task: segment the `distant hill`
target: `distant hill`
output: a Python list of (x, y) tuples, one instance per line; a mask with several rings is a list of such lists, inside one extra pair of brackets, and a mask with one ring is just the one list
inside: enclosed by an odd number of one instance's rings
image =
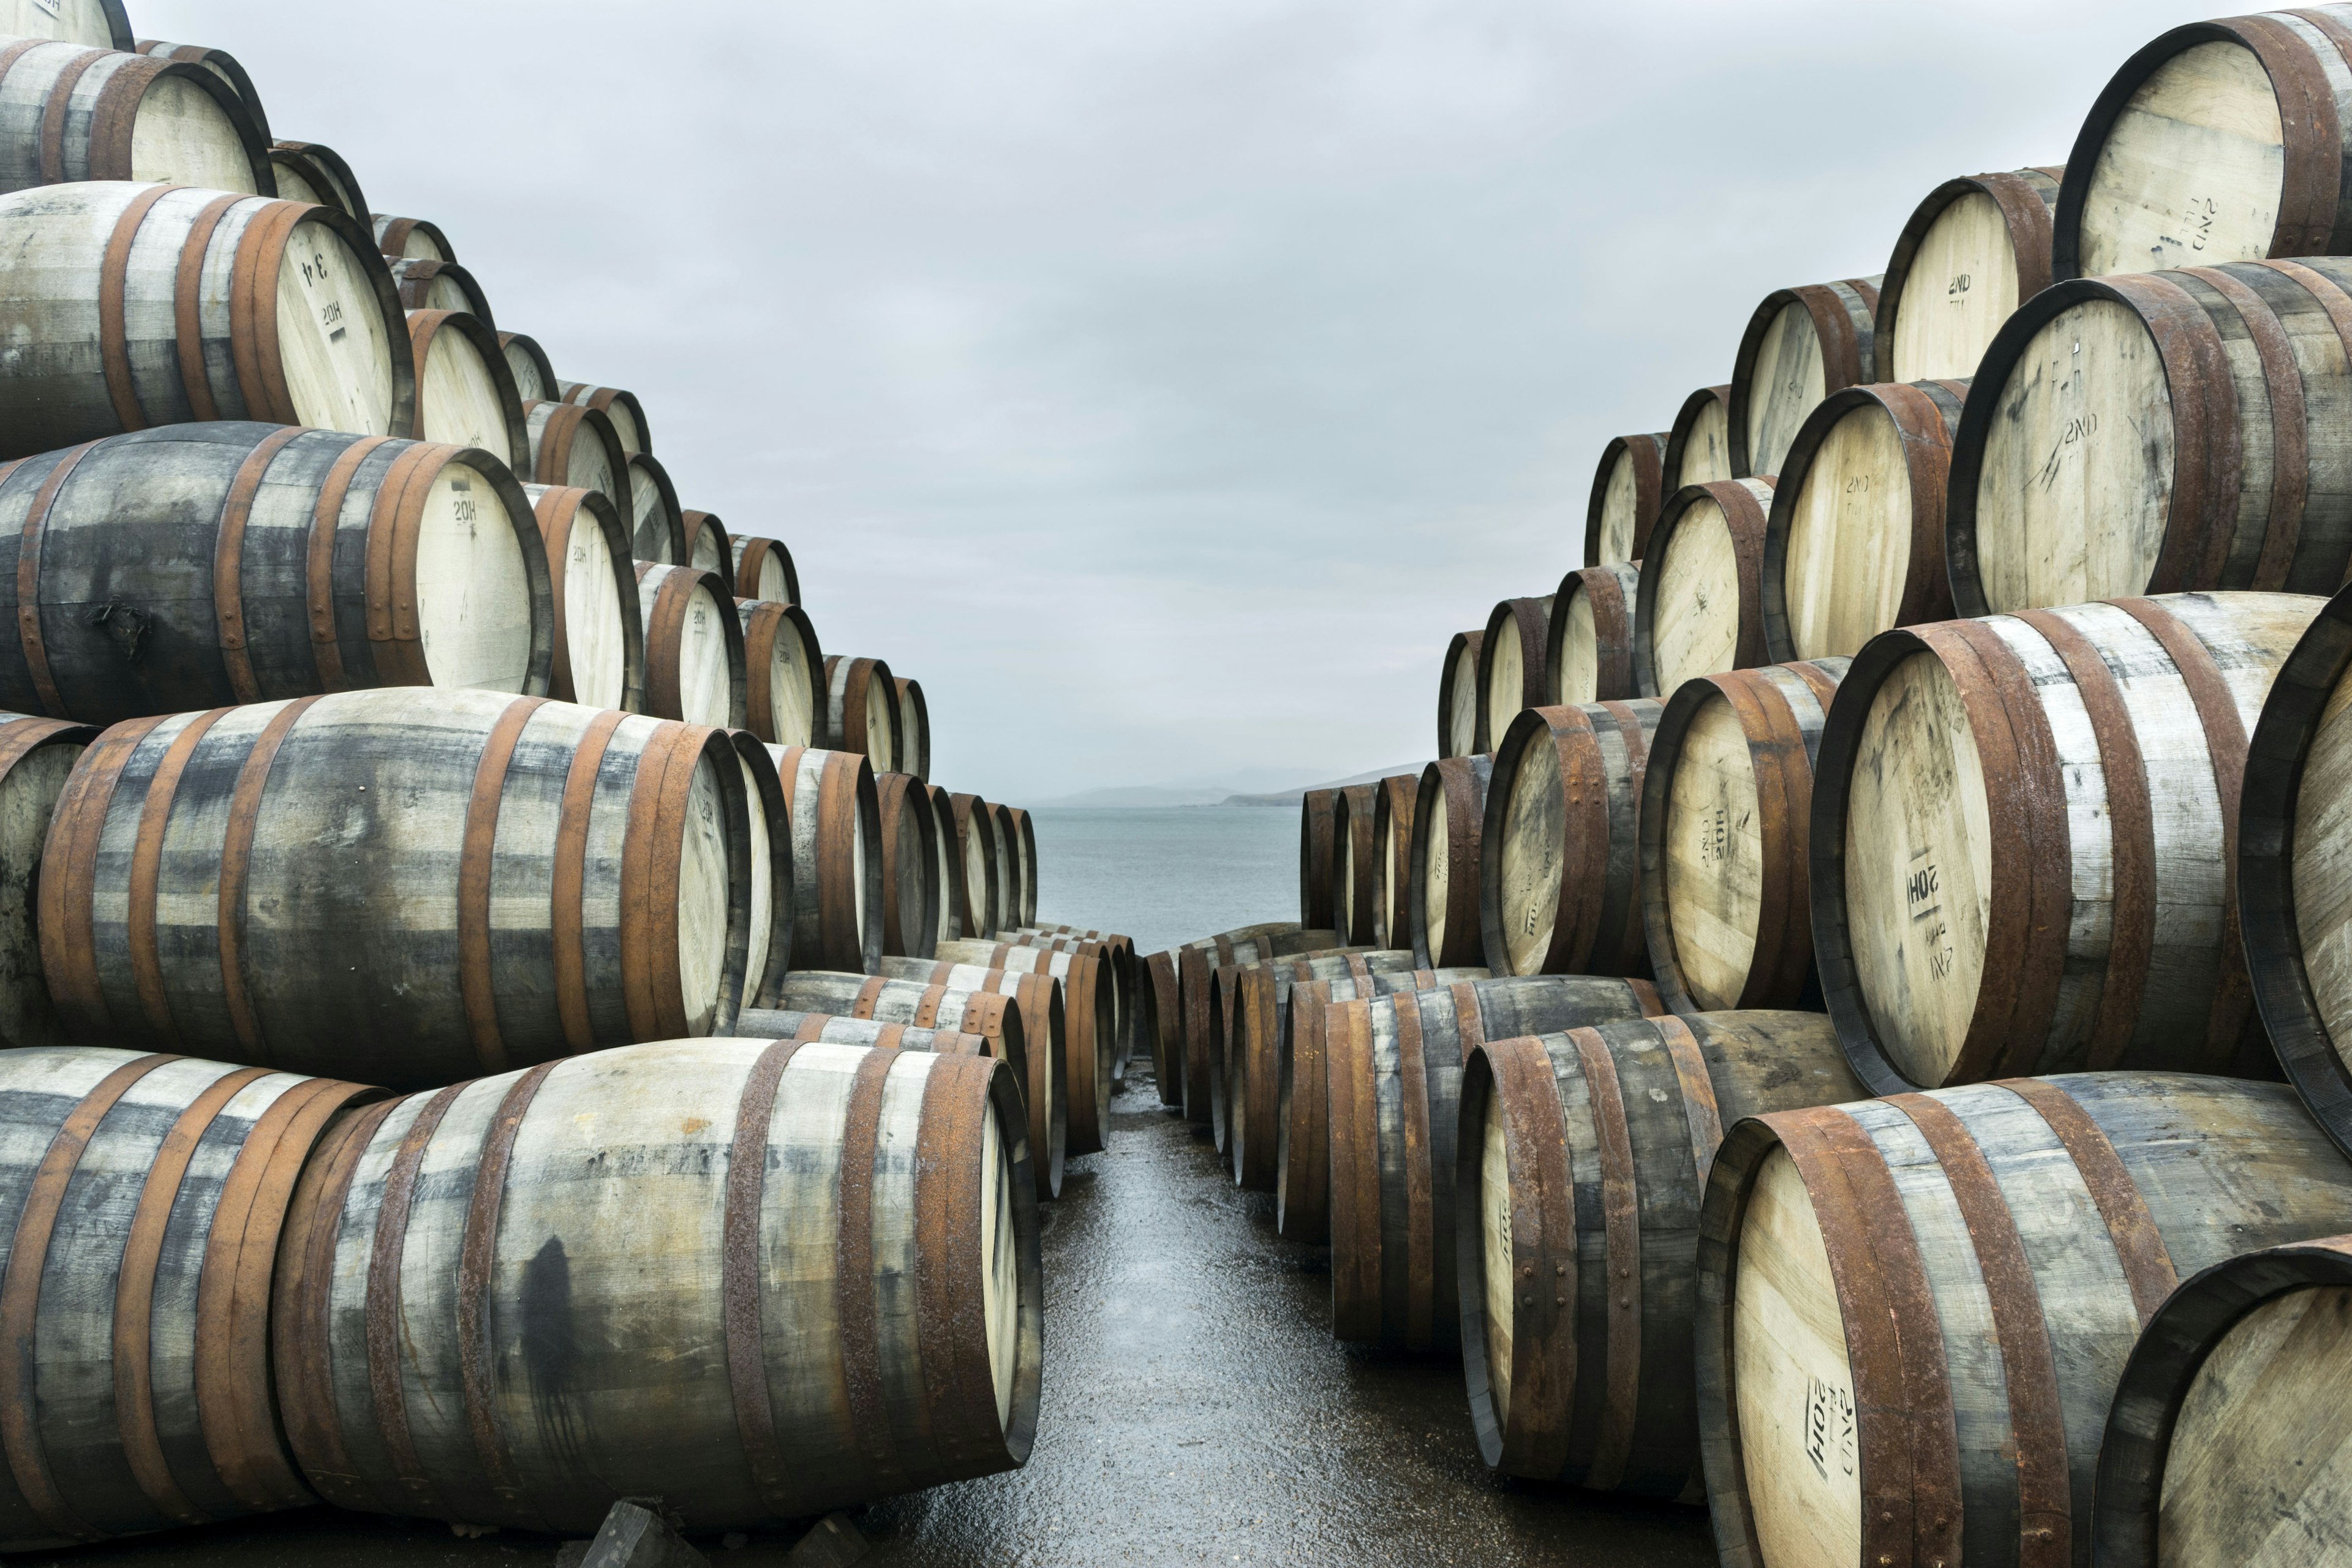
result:
[(1349, 777), (1274, 793), (1229, 795), (1217, 804), (1229, 806), (1260, 806), (1281, 807), (1299, 805), (1308, 790), (1336, 788), (1371, 783), (1399, 773), (1420, 774), (1426, 763), (1407, 763), (1385, 767)]

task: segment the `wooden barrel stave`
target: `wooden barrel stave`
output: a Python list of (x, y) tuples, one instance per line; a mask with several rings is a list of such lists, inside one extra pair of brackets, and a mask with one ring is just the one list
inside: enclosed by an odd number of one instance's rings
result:
[[(0, 311), (19, 351), (0, 383), (0, 458), (18, 458), (129, 431), (203, 420), (257, 419), (369, 435), (408, 436), (415, 417), (415, 384), (402, 305), (387, 270), (361, 227), (336, 210), (257, 197), (121, 183), (89, 183), (0, 196), (19, 260), (0, 280)], [(225, 275), (241, 286), (203, 295), (194, 314), (194, 338), (184, 343), (176, 297), (183, 281)]]
[(1633, 616), (1639, 595), (1640, 562), (1636, 560), (1574, 569), (1563, 577), (1552, 601), (1553, 610), (1547, 626), (1544, 654), (1545, 701), (1527, 706), (1576, 704), (1638, 696), (1633, 672)]
[[(666, 468), (647, 451), (630, 452), (625, 458), (625, 481), (633, 522), (635, 547), (642, 559), (655, 559), (682, 564), (688, 563), (693, 550), (685, 523), (685, 514)], [(665, 552), (657, 555), (647, 553), (655, 549)]]
[(1735, 479), (1729, 436), (1729, 384), (1700, 388), (1690, 395), (1679, 409), (1663, 455), (1659, 495), (1664, 499), (1687, 486)]
[(418, 259), (440, 262), (456, 262), (455, 248), (439, 226), (428, 220), (376, 213), (369, 214), (370, 229), (382, 253), (389, 259)]
[(1812, 768), (1828, 708), (1849, 660), (1833, 658), (1731, 672), (1688, 682), (1666, 703), (1651, 742), (1638, 826), (1641, 900), (1652, 971), (1666, 1006), (1678, 1013), (1819, 1005), (1810, 928), (1809, 858)]
[(698, 569), (715, 572), (726, 584), (730, 597), (738, 593), (734, 574), (735, 553), (723, 522), (712, 512), (684, 509), (680, 519), (687, 541), (685, 563)]
[(496, 329), (487, 292), (468, 269), (455, 262), (415, 258), (385, 257), (385, 263), (403, 307), (409, 310), (436, 309), (473, 315), (487, 328)]
[(594, 408), (611, 418), (626, 451), (632, 455), (651, 453), (649, 424), (640, 401), (632, 391), (576, 383), (562, 383), (555, 395), (561, 402)]
[(1588, 1026), (1657, 1013), (1656, 994), (1643, 983), (1592, 976), (1544, 976), (1459, 983), (1441, 990), (1401, 992), (1377, 999), (1333, 1005), (1327, 1019), (1328, 1133), (1330, 1150), (1328, 1222), (1332, 1251), (1333, 1333), (1339, 1340), (1420, 1351), (1456, 1352), (1459, 1342), (1454, 1222), (1456, 1128), (1463, 1066), (1471, 1050), (1484, 1041)]
[(735, 601), (745, 650), (747, 720), (751, 728), (773, 745), (814, 744), (819, 739), (825, 710), (824, 658), (812, 624), (799, 605), (739, 598)]
[(272, 1309), (275, 1360), (291, 1446), (320, 1494), (347, 1508), (576, 1534), (593, 1531), (624, 1488), (651, 1487), (688, 1519), (712, 1530), (770, 1523), (1022, 1463), (1034, 1433), (1039, 1347), (1037, 1225), (1022, 1113), (1010, 1069), (986, 1058), (807, 1041), (666, 1042), (415, 1096), (362, 1118), (310, 1169), (298, 1194)]
[[(552, 402), (558, 384), (549, 355), (534, 338), (518, 332), (499, 331), (495, 334), (517, 386), (518, 395), (525, 402)], [(519, 473), (528, 467), (528, 454), (525, 461), (516, 464)]]
[(769, 747), (788, 798), (793, 863), (793, 921), (796, 963), (872, 973), (882, 956), (882, 864), (878, 793), (872, 768), (862, 756), (811, 747)]
[(2237, 805), (2250, 734), (2273, 677), (2320, 605), (2303, 595), (2192, 594), (2067, 607), (1883, 633), (1853, 662), (1819, 743), (1809, 879), (1822, 990), (1861, 1078), (1882, 1094), (2031, 1071), (2130, 1068), (2269, 1074), (2270, 1051), (2255, 1026), (2236, 922)]
[[(1696, 1351), (1701, 1448), (1719, 1550), (1752, 1561), (1875, 1560), (2025, 1564), (2084, 1560), (2100, 1430), (2135, 1339), (2178, 1279), (2248, 1248), (2331, 1233), (2352, 1217), (2352, 1170), (2280, 1087), (2183, 1075), (2125, 1072), (2012, 1080), (1754, 1118), (1730, 1128), (1717, 1157), (1699, 1225)], [(1822, 1466), (1802, 1457), (1810, 1422)]]
[(1662, 485), (1665, 458), (1673, 432), (1613, 437), (1603, 449), (1589, 499), (1583, 565), (1591, 567), (1639, 560), (1663, 497), (1672, 491)]
[(556, 700), (634, 712), (646, 712), (646, 654), (637, 576), (628, 555), (629, 537), (619, 513), (607, 498), (595, 491), (566, 486), (523, 486), (533, 507), (551, 578), (552, 635), (549, 694)]
[(646, 707), (655, 716), (729, 728), (745, 728), (749, 717), (747, 655), (740, 614), (716, 573), (640, 561), (634, 563), (646, 656)]
[(1667, 499), (1652, 533), (1638, 585), (1633, 621), (1633, 673), (1637, 692), (1643, 697), (1668, 697), (1686, 679), (1723, 670), (1755, 667), (1766, 662), (1759, 574), (1769, 511), (1775, 499), (1775, 481), (1767, 476), (1686, 488)]
[(1531, 710), (1520, 716), (1496, 752), (1480, 843), (1478, 956), (1497, 973), (1646, 973), (1648, 959), (1640, 894), (1639, 820), (1648, 749), (1664, 706), (1651, 698)]
[[(2020, 303), (2051, 284), (2053, 218), (2063, 167), (2031, 167), (1951, 179), (1930, 192), (1905, 224), (1882, 279), (1874, 331), (1877, 377), (1886, 383), (1914, 383), (1971, 376), (1993, 337)], [(1916, 308), (1906, 316), (1900, 306), (1916, 292)]]
[(737, 534), (730, 538), (738, 593), (748, 597), (787, 604), (802, 602), (796, 571), (789, 551), (781, 541), (757, 535)]
[(1488, 754), (1433, 762), (1423, 772), (1415, 798), (1410, 883), (1412, 949), (1425, 968), (1462, 964), (1479, 956), (1481, 933), (1477, 920), (1481, 906), (1481, 838), (1495, 760)]
[(927, 788), (919, 778), (892, 772), (877, 775), (883, 873), (883, 951), (886, 955), (929, 959), (938, 943), (941, 891), (938, 880), (940, 859), (935, 841), (936, 819)]
[[(878, 771), (896, 771), (901, 740), (894, 679), (886, 662), (878, 659), (829, 656), (824, 665), (826, 697), (826, 729), (829, 743), (834, 749), (866, 755)], [(992, 836), (990, 852), (998, 852)]]
[(1878, 631), (1952, 616), (1944, 554), (1945, 494), (1952, 446), (1969, 383), (1878, 384), (1844, 389), (1825, 398), (1798, 432), (1770, 503), (1758, 574), (1765, 656), (1778, 662), (1853, 655)]
[(1811, 410), (1830, 392), (1874, 381), (1874, 327), (1881, 279), (1874, 276), (1780, 289), (1767, 296), (1750, 318), (1738, 345), (1726, 410), (1732, 474), (1741, 479), (1778, 475), (1790, 439)]
[(1478, 659), (1478, 687), (1487, 743), (1480, 750), (1487, 752), (1522, 710), (1548, 702), (1546, 655), (1553, 601), (1551, 596), (1504, 600), (1490, 615)]
[(1491, 749), (1484, 730), (1484, 710), (1478, 700), (1477, 665), (1485, 634), (1481, 629), (1456, 634), (1449, 644), (1442, 667), (1437, 708), (1438, 754), (1441, 759), (1482, 753)]
[(1461, 1341), (1474, 1426), (1485, 1462), (1507, 1474), (1665, 1498), (1685, 1498), (1699, 1474), (1696, 1387), (1688, 1349), (1696, 1304), (1691, 1263), (1707, 1171), (1724, 1127), (1759, 1114), (1861, 1098), (1828, 1020), (1814, 1013), (1759, 1010), (1620, 1022), (1532, 1037), (1493, 1039), (1473, 1053), (1463, 1073), (1455, 1209), (1439, 1222), (1453, 1221), (1460, 1280)]
[(530, 449), (530, 479), (535, 483), (590, 489), (606, 497), (632, 527), (631, 559), (674, 563), (678, 554), (666, 537), (658, 542), (663, 552), (649, 552), (646, 540), (638, 535), (628, 478), (627, 460), (609, 420), (594, 411), (549, 401), (535, 401), (523, 405)]
[(1338, 788), (1305, 790), (1301, 797), (1298, 858), (1298, 886), (1302, 924), (1310, 927), (1330, 927), (1333, 923), (1332, 867), (1335, 851), (1335, 813), (1339, 795)]
[(1012, 1061), (1019, 1071), (1020, 1061), (1003, 1051), (1002, 1038), (992, 1039), (947, 1025), (929, 1027), (820, 1013), (778, 1009), (747, 1008), (739, 1019), (733, 1037), (743, 1039), (800, 1039), (952, 1055), (982, 1056)]

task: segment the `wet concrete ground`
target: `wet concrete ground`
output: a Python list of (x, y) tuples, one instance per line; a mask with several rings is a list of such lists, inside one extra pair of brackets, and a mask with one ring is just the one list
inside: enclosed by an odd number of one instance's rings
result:
[[(1456, 1364), (1348, 1351), (1329, 1341), (1325, 1255), (1274, 1237), (1266, 1199), (1235, 1190), (1206, 1144), (1159, 1107), (1148, 1074), (1138, 1071), (1116, 1104), (1112, 1151), (1076, 1161), (1045, 1229), (1046, 1365), (1037, 1446), (1025, 1469), (878, 1504), (856, 1515), (878, 1568), (1079, 1568), (1083, 1565), (1431, 1563), (1501, 1568), (1699, 1568), (1715, 1561), (1703, 1513), (1493, 1479), (1476, 1457)], [(536, 1568), (553, 1560), (552, 1540), (508, 1532), (465, 1542), (442, 1526), (337, 1514), (323, 1510), (54, 1555), (60, 1563), (181, 1568)], [(700, 1540), (720, 1568), (769, 1568), (786, 1560), (785, 1539), (755, 1537), (736, 1551)]]

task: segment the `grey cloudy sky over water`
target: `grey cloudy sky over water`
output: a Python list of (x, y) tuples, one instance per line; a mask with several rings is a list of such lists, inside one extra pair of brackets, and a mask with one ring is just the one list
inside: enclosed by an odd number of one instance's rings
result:
[(1014, 802), (1269, 767), (1334, 776), (1432, 753), (1437, 665), (1447, 639), (1507, 595), (1547, 593), (1580, 557), (1585, 500), (1599, 450), (1614, 433), (1663, 428), (1689, 390), (1725, 379), (1746, 317), (1772, 288), (1880, 271), (1908, 210), (1948, 176), (2063, 160), (2097, 89), (2141, 43), (2211, 8), (2163, 3), (1512, 5), (1495, 0), (411, 0), (392, 10), (306, 0), (125, 0), (139, 35), (228, 47), (252, 72), (278, 137), (325, 142), (347, 156), (377, 209), (436, 220), (485, 286), (501, 327), (537, 335), (562, 376), (635, 389), (685, 504), (789, 542), (825, 649), (882, 658), (927, 689), (940, 781)]

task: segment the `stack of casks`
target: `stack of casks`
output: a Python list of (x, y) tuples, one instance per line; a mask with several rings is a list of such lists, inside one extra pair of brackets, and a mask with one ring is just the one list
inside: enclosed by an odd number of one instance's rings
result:
[[(1609, 442), (1589, 502), (1582, 564), (1452, 640), (1439, 674), (1438, 760), (1422, 773), (1307, 796), (1301, 926), (1242, 930), (1153, 960), (1163, 1094), (1215, 1125), (1244, 1184), (1274, 1184), (1279, 1232), (1330, 1247), (1334, 1331), (1344, 1340), (1460, 1355), (1481, 1453), (1504, 1473), (1707, 1504), (1727, 1564), (2351, 1563), (2343, 1394), (2352, 1372), (2352, 127), (2331, 84), (2352, 79), (2352, 15), (2328, 7), (2178, 28), (2131, 58), (2095, 104), (2068, 163), (1950, 180), (1919, 204), (1882, 274), (1775, 292), (1750, 319), (1726, 384), (1693, 394), (1666, 431)], [(1276, 1085), (1274, 1160), (1252, 1152), (1260, 1083)]]
[(620, 1497), (653, 1497), (697, 1530), (771, 1524), (1023, 1463), (1034, 1438), (1041, 1359), (1038, 1206), (1069, 1148), (1098, 1149), (1135, 1004), (1132, 951), (1036, 927), (1036, 837), (1025, 813), (934, 785), (924, 692), (877, 660), (823, 655), (783, 542), (683, 508), (633, 393), (561, 379), (537, 341), (495, 323), (487, 290), (434, 223), (372, 213), (351, 167), (325, 145), (273, 139), (252, 81), (226, 51), (136, 38), (112, 5), (14, 5), (0, 67), (0, 206), (14, 241), (0, 272), (0, 522), (16, 602), (0, 658), (0, 1310), (13, 1349), (0, 1370), (0, 1551), (37, 1550), (310, 1503), (581, 1535)]

